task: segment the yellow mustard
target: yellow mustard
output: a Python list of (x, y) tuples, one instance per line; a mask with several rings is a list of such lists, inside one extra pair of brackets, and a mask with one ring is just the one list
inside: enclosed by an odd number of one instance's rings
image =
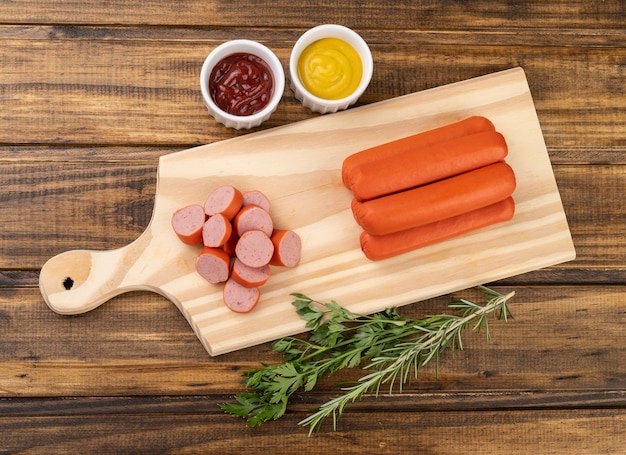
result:
[(298, 76), (304, 87), (312, 94), (322, 99), (335, 100), (345, 98), (356, 90), (362, 78), (362, 63), (358, 52), (349, 44), (342, 40), (335, 38), (324, 38), (314, 42), (305, 48), (298, 61)]

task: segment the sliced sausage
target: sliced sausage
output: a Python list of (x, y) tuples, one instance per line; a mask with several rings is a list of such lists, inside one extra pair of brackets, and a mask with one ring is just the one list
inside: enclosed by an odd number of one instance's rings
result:
[(271, 238), (272, 243), (274, 247), (274, 251), (269, 264), (274, 265), (289, 267), (294, 267), (299, 263), (301, 256), (301, 238), (294, 231), (288, 230), (275, 230)]
[(228, 280), (230, 271), (230, 257), (221, 248), (205, 247), (197, 258), (195, 264), (197, 272), (210, 283), (214, 284), (224, 282)]
[(234, 220), (233, 225), (238, 235), (240, 236), (247, 231), (254, 230), (258, 230), (264, 232), (269, 238), (273, 231), (273, 221), (269, 213), (260, 207), (255, 205), (247, 205), (242, 208), (236, 216)]
[(223, 214), (219, 213), (218, 214), (211, 216), (204, 224), (202, 231), (203, 245), (211, 247), (222, 247), (230, 237), (232, 232), (232, 224)]
[(259, 289), (254, 287), (248, 288), (241, 285), (231, 278), (225, 284), (223, 290), (223, 300), (226, 306), (234, 312), (243, 313), (250, 312), (257, 304), (260, 298), (260, 293)]
[(238, 259), (236, 258), (233, 263), (231, 271), (231, 278), (241, 285), (248, 288), (255, 287), (259, 287), (265, 284), (268, 280), (270, 276), (270, 266), (267, 264), (260, 267), (250, 267), (246, 265)]
[(261, 267), (269, 263), (274, 251), (274, 246), (268, 235), (261, 231), (257, 230), (251, 230), (243, 233), (237, 243), (235, 250), (236, 257), (247, 266), (252, 267)]
[(255, 190), (251, 190), (243, 193), (243, 206), (251, 205), (255, 205), (260, 207), (264, 210), (269, 213), (270, 211), (271, 204), (269, 200), (261, 191)]
[(211, 216), (220, 213), (224, 215), (227, 219), (232, 220), (241, 208), (243, 199), (242, 193), (237, 189), (230, 185), (226, 185), (218, 188), (209, 195), (204, 204), (204, 208), (206, 215)]
[(225, 243), (223, 246), (224, 251), (229, 255), (231, 256), (235, 255), (235, 250), (239, 237), (235, 229), (231, 227), (231, 233), (229, 238)]
[(189, 245), (196, 245), (202, 242), (202, 229), (206, 219), (206, 215), (202, 206), (194, 204), (179, 209), (173, 213), (171, 221), (172, 227), (174, 231), (181, 241)]

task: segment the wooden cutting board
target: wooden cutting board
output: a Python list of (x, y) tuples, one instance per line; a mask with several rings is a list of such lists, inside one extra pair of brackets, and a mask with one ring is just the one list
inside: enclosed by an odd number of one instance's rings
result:
[[(304, 326), (292, 307), (290, 293), (299, 292), (321, 301), (333, 300), (357, 313), (371, 313), (393, 306), (400, 306), (574, 259), (574, 247), (524, 71), (518, 67), (485, 76), (228, 140), (160, 157), (153, 219), (144, 233), (127, 247), (109, 251), (70, 251), (51, 258), (41, 269), (40, 290), (49, 307), (60, 314), (75, 314), (89, 311), (122, 292), (147, 289), (162, 294), (177, 305), (210, 355), (217, 355), (304, 331)], [(510, 149), (507, 161), (516, 173), (518, 186), (515, 192), (516, 214), (511, 221), (383, 261), (373, 262), (366, 259), (359, 248), (359, 230), (350, 211), (351, 193), (342, 186), (340, 173), (343, 158), (360, 150), (472, 116), (481, 115), (490, 119), (507, 140)], [(193, 265), (200, 248), (183, 245), (171, 230), (171, 213), (184, 205), (202, 202), (214, 188), (228, 183), (244, 191), (258, 188), (271, 199), (275, 227), (295, 230), (303, 240), (302, 264), (292, 269), (275, 268), (256, 308), (250, 314), (237, 314), (227, 309), (222, 302), (222, 285), (210, 285), (197, 274)]]

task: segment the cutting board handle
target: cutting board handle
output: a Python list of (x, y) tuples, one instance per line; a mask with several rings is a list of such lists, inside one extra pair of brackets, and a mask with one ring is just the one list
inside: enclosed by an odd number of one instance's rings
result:
[(138, 254), (141, 254), (140, 242), (136, 241), (126, 246), (118, 249), (105, 251), (75, 250), (65, 252), (51, 258), (43, 266), (40, 273), (39, 284), (42, 295), (49, 307), (54, 311), (61, 314), (79, 314), (92, 310), (115, 296), (128, 291), (145, 288), (132, 283), (128, 283), (127, 272), (134, 264)]

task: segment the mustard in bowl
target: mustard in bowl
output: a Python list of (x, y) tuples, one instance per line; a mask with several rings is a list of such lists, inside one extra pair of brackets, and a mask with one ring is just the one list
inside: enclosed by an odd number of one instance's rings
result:
[(356, 102), (368, 86), (372, 76), (373, 64), (371, 53), (365, 41), (355, 32), (348, 28), (333, 24), (326, 24), (311, 29), (301, 36), (294, 46), (290, 58), (290, 73), (291, 87), (297, 99), (314, 112), (327, 113), (345, 109)]

